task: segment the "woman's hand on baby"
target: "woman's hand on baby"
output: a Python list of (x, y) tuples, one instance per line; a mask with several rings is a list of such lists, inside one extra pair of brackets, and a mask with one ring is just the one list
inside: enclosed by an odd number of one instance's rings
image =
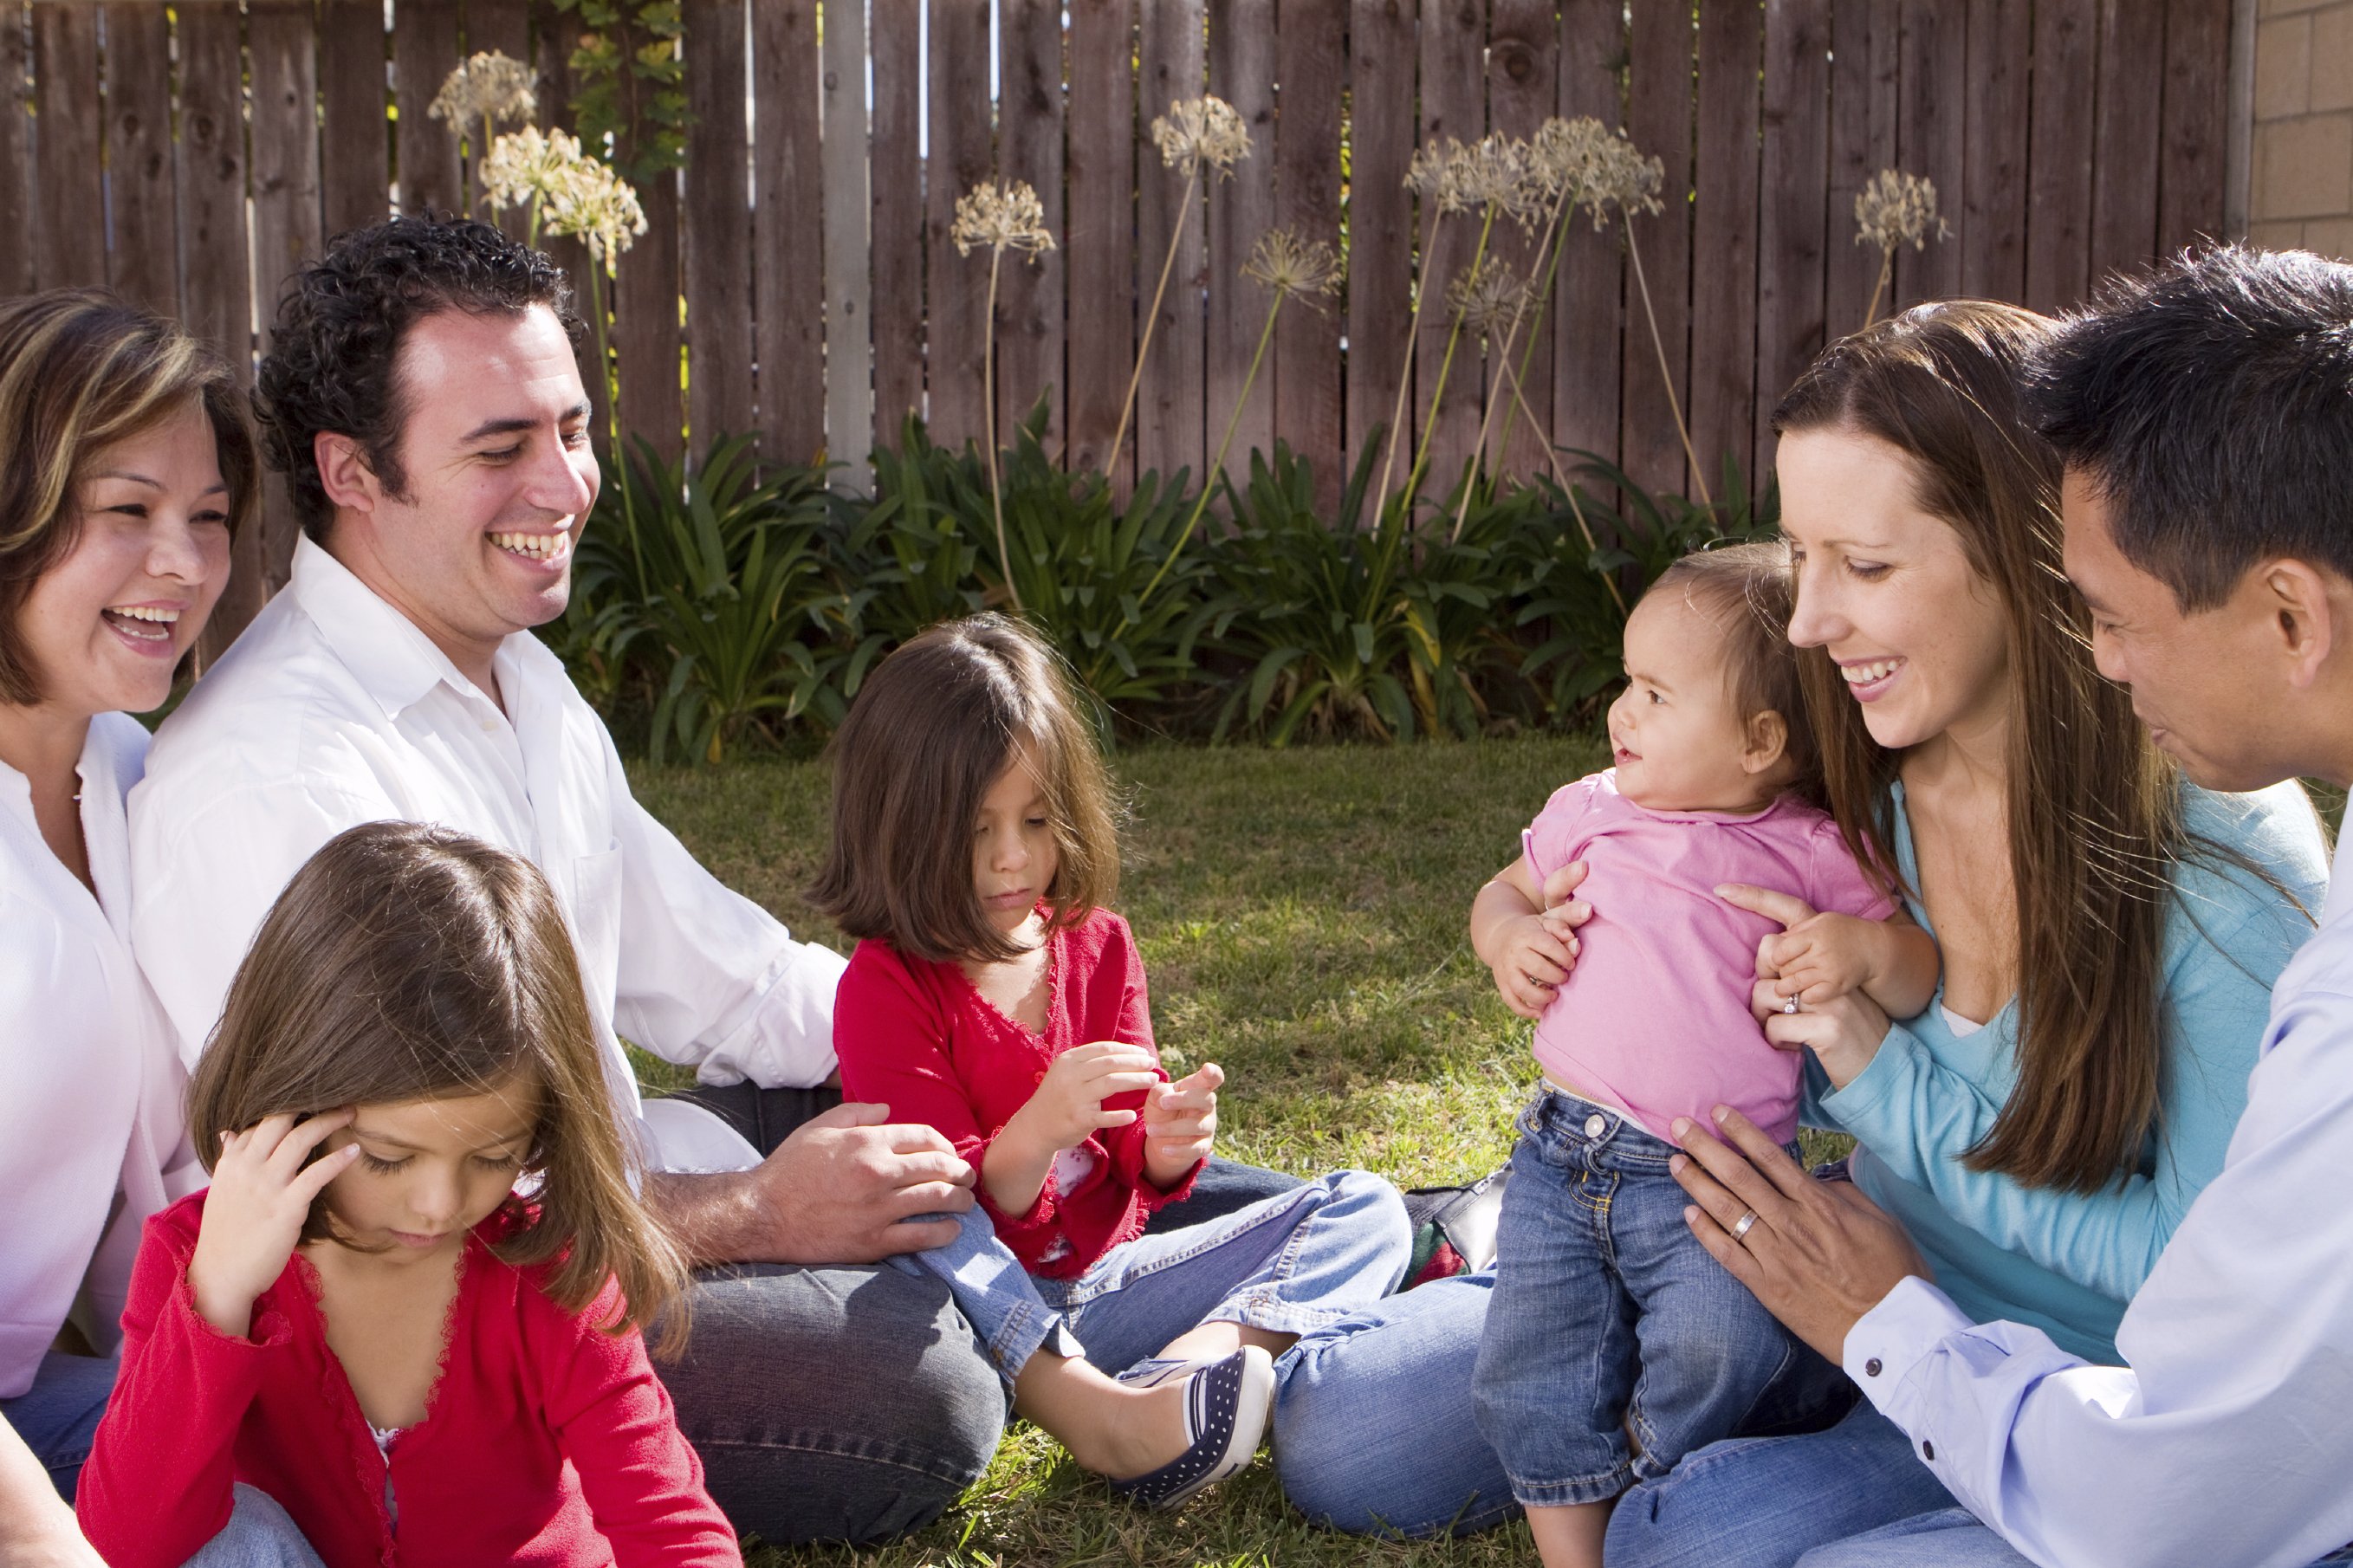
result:
[(1147, 1092), (1143, 1116), (1145, 1131), (1145, 1173), (1155, 1187), (1170, 1188), (1198, 1163), (1209, 1159), (1217, 1129), (1217, 1091), (1225, 1080), (1222, 1068), (1209, 1062), (1182, 1079), (1156, 1085)]
[(1099, 1131), (1128, 1125), (1139, 1118), (1134, 1110), (1104, 1110), (1103, 1101), (1111, 1097), (1152, 1088), (1161, 1082), (1156, 1056), (1146, 1047), (1122, 1042), (1103, 1041), (1079, 1045), (1053, 1058), (1032, 1096), (1008, 1124), (1008, 1131), (1016, 1126), (1039, 1147), (1057, 1151), (1078, 1146)]
[(188, 1274), (197, 1310), (216, 1330), (236, 1338), (249, 1333), (253, 1303), (283, 1272), (316, 1198), (325, 1186), (361, 1157), (356, 1142), (311, 1161), (310, 1156), (324, 1139), (353, 1122), (354, 1111), (345, 1109), (298, 1120), (290, 1113), (271, 1116), (242, 1132), (224, 1135)]

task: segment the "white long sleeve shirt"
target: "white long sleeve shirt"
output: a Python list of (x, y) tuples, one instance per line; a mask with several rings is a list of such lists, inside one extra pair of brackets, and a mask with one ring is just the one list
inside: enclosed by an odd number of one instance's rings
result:
[(2220, 1173), (2196, 1199), (2126, 1313), (2116, 1339), (2126, 1367), (2096, 1367), (2058, 1350), (2042, 1331), (2010, 1323), (1975, 1325), (1931, 1284), (1908, 1279), (1854, 1326), (1843, 1345), (1843, 1366), (1957, 1499), (2025, 1555), (2048, 1568), (2301, 1568), (2353, 1540), (2353, 862), (2350, 838), (2339, 846), (2320, 926), (2279, 977), (2248, 1103)]
[(528, 858), (547, 876), (569, 924), (616, 1095), (658, 1170), (716, 1170), (749, 1165), (757, 1155), (714, 1117), (680, 1102), (641, 1102), (617, 1034), (718, 1084), (816, 1085), (832, 1070), (831, 1004), (844, 959), (828, 949), (795, 942), (774, 917), (717, 881), (633, 797), (609, 735), (550, 651), (526, 632), (508, 637), (493, 658), (500, 703), (474, 685), (414, 625), (308, 538), (298, 544), (290, 580), (162, 728), (130, 809), (134, 930), (142, 963), (170, 1016), (183, 1058), (193, 1065), (218, 1018), (231, 978), (264, 915), (294, 872), (335, 833), (375, 819), (441, 823)]
[(66, 868), (39, 833), (26, 777), (0, 763), (0, 1193), (6, 1194), (7, 1217), (0, 1226), (0, 1398), (23, 1394), (41, 1360), (87, 1285), (90, 1310), (83, 1324), (103, 1350), (113, 1344), (144, 1219), (206, 1181), (185, 1136), (184, 1077), (167, 1022), (132, 959), (124, 794), (139, 776), (149, 737), (136, 720), (112, 712), (93, 720), (79, 760), (80, 820), (96, 895)]

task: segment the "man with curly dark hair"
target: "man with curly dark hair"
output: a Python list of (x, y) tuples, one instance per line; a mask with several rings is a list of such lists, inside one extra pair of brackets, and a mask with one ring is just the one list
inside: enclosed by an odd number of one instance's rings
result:
[[(477, 222), (406, 217), (342, 237), (294, 279), (280, 304), (254, 395), (270, 463), (286, 478), (303, 523), (290, 581), (162, 730), (133, 805), (134, 928), (148, 973), (191, 1063), (207, 1040), (251, 933), (296, 868), (338, 831), (374, 819), (438, 821), (529, 857), (550, 876), (577, 946), (617, 1110), (645, 1158), (644, 1194), (700, 1264), (689, 1350), (664, 1375), (716, 1497), (740, 1528), (776, 1542), (873, 1538), (924, 1522), (980, 1473), (1003, 1427), (1002, 1386), (939, 1282), (876, 1263), (953, 1237), (943, 1213), (969, 1207), (972, 1172), (929, 1127), (888, 1125), (885, 1107), (828, 1104), (837, 953), (795, 942), (767, 912), (721, 885), (635, 801), (607, 730), (531, 631), (565, 611), (573, 553), (599, 488), (569, 287), (549, 258)], [(642, 1100), (621, 1037), (698, 1072), (695, 1096)]]

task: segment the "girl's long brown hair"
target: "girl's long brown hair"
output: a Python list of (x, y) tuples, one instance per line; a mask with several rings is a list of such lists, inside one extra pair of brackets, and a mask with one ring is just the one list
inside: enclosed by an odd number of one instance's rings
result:
[[(1991, 589), (2006, 625), (2010, 677), (2006, 812), (2017, 927), (2018, 1079), (1990, 1131), (1965, 1157), (1970, 1169), (2007, 1173), (2026, 1185), (2094, 1193), (2137, 1167), (2158, 1113), (2164, 943), (2170, 863), (2188, 851), (2179, 776), (2134, 718), (2127, 692), (2099, 677), (2090, 655), (2088, 615), (2062, 574), (2058, 456), (2023, 423), (2019, 393), (2026, 358), (2054, 324), (2028, 310), (1990, 301), (1961, 300), (1923, 305), (1839, 341), (1819, 358), (1775, 409), (1775, 431), (1837, 430), (1873, 436), (1909, 458), (1920, 507), (1952, 526), (1976, 574)], [(1852, 849), (1897, 889), (1890, 792), (1903, 757), (1874, 743), (1825, 649), (1801, 649), (1800, 670), (1821, 752), (1830, 805)]]
[[(598, 1326), (617, 1334), (663, 1319), (662, 1349), (682, 1342), (684, 1265), (678, 1247), (631, 1192), (629, 1165), (568, 931), (544, 877), (527, 860), (442, 826), (380, 821), (347, 830), (328, 842), (293, 878), (269, 912), (233, 981), (222, 1016), (190, 1085), (190, 1120), (196, 1150), (210, 1170), (223, 1132), (241, 1131), (273, 1114), (308, 1115), (354, 1106), (446, 1099), (516, 1089), (536, 1097), (537, 1119), (524, 1168), (536, 1188), (511, 1206), (514, 1226), (492, 1249), (512, 1267), (550, 1265), (543, 1289), (566, 1312), (584, 1313), (612, 1279), (624, 1298), (618, 1317)], [(305, 1240), (342, 1239), (322, 1197), (306, 1221)]]

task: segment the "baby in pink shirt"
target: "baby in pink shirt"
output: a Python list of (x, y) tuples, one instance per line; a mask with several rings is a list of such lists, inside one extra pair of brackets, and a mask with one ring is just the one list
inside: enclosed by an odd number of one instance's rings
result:
[[(1675, 563), (1635, 607), (1624, 637), (1628, 687), (1609, 710), (1614, 767), (1560, 788), (1523, 837), (1524, 854), (1482, 888), (1471, 911), (1473, 943), (1514, 1011), (1536, 1020), (1534, 1047), (1546, 1082), (1523, 1115), (1498, 1233), (1497, 1277), (1473, 1384), (1482, 1428), (1503, 1459), (1548, 1568), (1598, 1563), (1610, 1500), (1637, 1480), (1666, 1472), (1687, 1451), (1735, 1433), (1810, 1357), (1698, 1244), (1680, 1218), (1686, 1199), (1668, 1172), (1670, 1124), (1730, 1104), (1785, 1143), (1795, 1136), (1800, 1060), (1767, 1042), (1749, 1009), (1758, 944), (1779, 926), (1717, 892), (1732, 883), (1795, 892), (1819, 913), (1791, 927), (1775, 952), (1782, 989), (1812, 1003), (1861, 989), (1894, 1018), (1915, 1016), (1932, 999), (1939, 968), (1935, 945), (1858, 865), (1820, 799), (1819, 754), (1804, 721), (1793, 651), (1785, 639), (1789, 588), (1781, 548), (1757, 543), (1703, 552)], [(1594, 911), (1574, 935), (1543, 892), (1548, 878), (1574, 861), (1588, 868), (1574, 895)]]

